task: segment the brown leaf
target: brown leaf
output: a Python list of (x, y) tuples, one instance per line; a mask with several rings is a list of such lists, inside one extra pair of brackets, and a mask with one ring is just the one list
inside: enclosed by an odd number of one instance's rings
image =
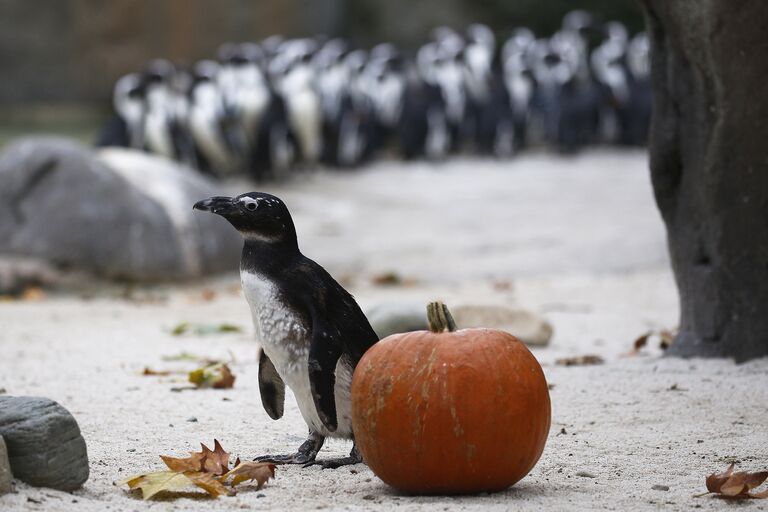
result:
[(749, 491), (761, 485), (768, 477), (768, 471), (751, 473), (747, 472), (738, 472), (733, 474), (720, 488), (721, 493), (727, 496), (735, 496), (743, 494), (750, 496)]
[(28, 301), (39, 301), (45, 299), (46, 295), (42, 288), (36, 286), (32, 286), (27, 288), (22, 292), (21, 296), (21, 300)]
[(235, 377), (228, 366), (229, 365), (224, 364), (221, 369), (221, 375), (218, 379), (213, 382), (212, 387), (216, 389), (228, 389), (233, 387), (235, 381)]
[(398, 273), (394, 272), (385, 272), (385, 273), (374, 275), (372, 279), (373, 284), (380, 286), (393, 286), (402, 284), (402, 279)]
[(218, 440), (214, 440), (215, 444), (213, 453), (203, 445), (204, 451), (208, 451), (206, 453), (205, 470), (220, 476), (228, 471), (229, 459), (230, 454), (224, 451)]
[(142, 370), (142, 375), (147, 376), (167, 376), (171, 374), (173, 372), (166, 370), (161, 371), (150, 369), (152, 368), (146, 367)]
[(211, 473), (203, 472), (185, 472), (184, 475), (195, 485), (205, 490), (214, 497), (217, 497), (221, 495), (235, 495), (234, 491), (229, 489)]
[(273, 463), (263, 462), (248, 461), (240, 463), (238, 459), (238, 464), (221, 478), (226, 481), (230, 477), (234, 477), (230, 485), (234, 487), (245, 481), (254, 480), (257, 482), (257, 489), (260, 489), (270, 478), (274, 478), (276, 466)]
[(584, 355), (580, 356), (577, 356), (557, 359), (555, 362), (557, 365), (568, 366), (573, 366), (594, 365), (603, 364), (604, 362), (603, 358), (597, 355)]
[(649, 331), (642, 335), (637, 338), (633, 343), (633, 352), (639, 352), (643, 347), (647, 345), (648, 338), (653, 333)]
[(201, 472), (210, 473), (218, 476), (223, 474), (228, 470), (229, 457), (229, 453), (225, 452), (219, 442), (215, 439), (215, 449), (212, 451), (205, 445), (201, 443), (202, 452), (190, 452), (190, 457), (184, 458), (178, 458), (167, 456), (160, 456), (171, 471), (180, 472)]
[(735, 465), (736, 464), (732, 463), (725, 472), (718, 474), (712, 474), (706, 478), (706, 486), (709, 492), (715, 493), (719, 492), (720, 488), (728, 479), (732, 475)]
[(768, 498), (768, 489), (757, 493), (750, 493), (751, 490), (761, 485), (768, 477), (768, 471), (756, 472), (733, 472), (734, 464), (731, 464), (727, 470), (723, 473), (710, 475), (706, 480), (706, 485), (709, 492), (718, 494), (723, 497), (740, 499), (751, 498), (756, 498), (761, 499)]
[(666, 350), (671, 346), (674, 341), (675, 335), (671, 330), (663, 329), (658, 333), (661, 341), (659, 346), (662, 350)]

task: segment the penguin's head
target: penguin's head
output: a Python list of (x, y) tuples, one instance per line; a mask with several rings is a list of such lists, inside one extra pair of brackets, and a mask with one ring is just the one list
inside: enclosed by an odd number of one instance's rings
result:
[(250, 192), (234, 197), (216, 196), (197, 202), (192, 208), (196, 210), (207, 211), (218, 215), (224, 218), (237, 229), (246, 241), (253, 241), (278, 244), (296, 244), (296, 237), (295, 228), (289, 212), (283, 201), (272, 195), (261, 192)]

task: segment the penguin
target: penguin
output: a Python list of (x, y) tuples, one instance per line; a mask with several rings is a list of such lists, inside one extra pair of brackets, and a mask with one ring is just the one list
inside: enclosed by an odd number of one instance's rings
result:
[(199, 154), (200, 170), (207, 172), (217, 177), (233, 174), (238, 170), (238, 161), (237, 154), (228, 142), (228, 138), (223, 130), (230, 126), (223, 121), (226, 115), (222, 92), (216, 81), (216, 77), (219, 70), (218, 64), (212, 61), (200, 61), (195, 67), (195, 77), (189, 91), (190, 103), (187, 122), (197, 150)]
[(139, 73), (132, 73), (119, 78), (114, 87), (113, 100), (114, 114), (110, 120), (102, 129), (96, 143), (97, 147), (117, 146), (138, 149), (143, 148), (144, 144), (143, 122), (145, 113), (145, 86)]
[(242, 288), (250, 307), (261, 348), (258, 379), (263, 406), (271, 418), (278, 419), (283, 415), (286, 384), (293, 392), (300, 411), (309, 428), (309, 436), (296, 453), (288, 455), (265, 455), (255, 460), (289, 464), (319, 465), (324, 468), (335, 468), (363, 461), (355, 444), (347, 457), (316, 462), (316, 457), (326, 437), (354, 439), (351, 422), (351, 380), (354, 369), (365, 352), (379, 339), (353, 297), (318, 264), (300, 253), (295, 227), (286, 205), (277, 197), (263, 192), (251, 192), (234, 197), (214, 197), (197, 202), (193, 208), (222, 216), (245, 238), (240, 267)]
[(627, 50), (626, 60), (629, 73), (629, 99), (626, 111), (626, 120), (624, 125), (623, 142), (632, 145), (645, 145), (647, 141), (652, 105), (652, 87), (650, 77), (650, 44), (646, 32), (641, 32), (632, 39)]

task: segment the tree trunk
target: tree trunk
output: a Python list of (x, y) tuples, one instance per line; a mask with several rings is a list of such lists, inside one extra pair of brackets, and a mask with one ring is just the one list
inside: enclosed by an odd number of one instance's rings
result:
[(731, 357), (739, 361), (768, 355), (768, 4), (763, 0), (643, 0), (651, 43), (654, 96), (654, 114), (651, 127), (650, 164), (656, 200), (667, 228), (672, 264), (680, 296), (681, 313), (679, 334), (669, 352), (678, 356)]

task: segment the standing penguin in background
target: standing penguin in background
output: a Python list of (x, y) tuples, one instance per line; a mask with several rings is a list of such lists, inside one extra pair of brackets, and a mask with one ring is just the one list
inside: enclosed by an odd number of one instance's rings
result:
[(239, 231), (245, 240), (240, 267), (242, 287), (252, 313), (258, 339), (261, 345), (259, 368), (259, 383), (262, 402), (270, 418), (279, 419), (283, 414), (286, 383), (293, 391), (300, 411), (309, 428), (309, 436), (295, 454), (260, 456), (257, 460), (291, 464), (319, 465), (327, 469), (362, 462), (361, 456), (354, 445), (348, 457), (315, 462), (315, 458), (326, 437), (354, 439), (351, 422), (351, 382), (354, 369), (363, 355), (378, 339), (365, 316), (351, 295), (320, 266), (299, 251), (295, 228), (288, 209), (279, 198), (266, 193), (252, 192), (235, 197), (214, 197), (195, 203), (194, 209), (211, 212), (225, 218)]

